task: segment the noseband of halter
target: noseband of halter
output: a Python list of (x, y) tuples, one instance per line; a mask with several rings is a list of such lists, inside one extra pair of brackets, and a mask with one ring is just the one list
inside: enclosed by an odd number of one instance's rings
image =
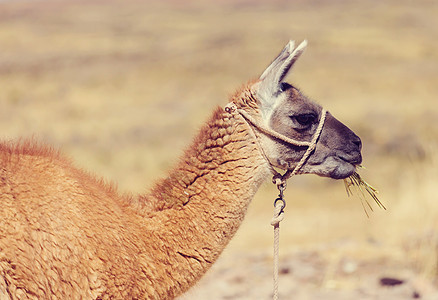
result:
[[(273, 175), (273, 182), (278, 186), (282, 185), (285, 186), (287, 179), (299, 172), (315, 149), (323, 128), (327, 112), (323, 107), (318, 126), (310, 142), (294, 140), (267, 127), (265, 125), (258, 122), (252, 116), (242, 109), (238, 109), (234, 102), (230, 102), (225, 107), (225, 111), (230, 113), (237, 111), (253, 130), (256, 137), (259, 150), (267, 162), (270, 170)], [(293, 169), (289, 169), (282, 175), (276, 170), (269, 160), (260, 144), (257, 131), (294, 146), (308, 147), (301, 159)]]

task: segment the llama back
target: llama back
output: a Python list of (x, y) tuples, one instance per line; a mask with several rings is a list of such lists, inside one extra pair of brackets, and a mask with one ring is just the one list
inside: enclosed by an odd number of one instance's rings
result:
[[(87, 298), (95, 298), (102, 295), (102, 291), (107, 291), (111, 280), (101, 277), (111, 267), (113, 273), (118, 263), (124, 266), (124, 271), (134, 269), (134, 263), (129, 250), (137, 246), (124, 239), (123, 230), (132, 231), (126, 218), (131, 218), (120, 204), (124, 202), (117, 194), (113, 187), (72, 166), (69, 160), (64, 158), (55, 150), (28, 141), (17, 143), (0, 143), (0, 299), (33, 295), (37, 298), (48, 297), (53, 294), (67, 298), (73, 294)], [(128, 273), (120, 275), (119, 280), (132, 275)]]

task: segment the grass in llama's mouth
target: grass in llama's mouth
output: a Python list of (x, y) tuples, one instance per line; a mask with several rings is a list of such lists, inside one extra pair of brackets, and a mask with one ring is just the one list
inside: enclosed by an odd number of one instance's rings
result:
[[(367, 193), (371, 197), (380, 208), (386, 210), (386, 208), (382, 202), (379, 199), (377, 195), (378, 194), (378, 190), (365, 181), (359, 174), (356, 170), (352, 175), (344, 179), (345, 188), (348, 196), (352, 196), (353, 194), (352, 187), (355, 187), (359, 192), (359, 196), (362, 206), (368, 218), (369, 216), (367, 209), (368, 208), (373, 211), (371, 204), (367, 201)], [(358, 168), (364, 168), (360, 165), (357, 165)], [(364, 201), (366, 204), (365, 206)]]

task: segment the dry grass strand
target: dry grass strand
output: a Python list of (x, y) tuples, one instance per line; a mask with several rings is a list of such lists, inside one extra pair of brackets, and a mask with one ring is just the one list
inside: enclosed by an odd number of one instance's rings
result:
[[(354, 172), (354, 174), (344, 180), (346, 191), (348, 196), (352, 196), (353, 194), (351, 187), (356, 187), (360, 191), (359, 196), (362, 206), (367, 217), (370, 217), (367, 210), (367, 206), (371, 211), (374, 211), (371, 205), (366, 198), (366, 193), (370, 196), (380, 208), (386, 210), (386, 208), (383, 203), (377, 198), (378, 190), (363, 180), (359, 173)], [(366, 204), (365, 206), (364, 201)]]

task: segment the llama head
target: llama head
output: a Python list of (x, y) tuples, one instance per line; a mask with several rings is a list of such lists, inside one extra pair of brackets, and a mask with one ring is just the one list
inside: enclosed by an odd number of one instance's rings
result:
[[(255, 96), (258, 108), (255, 117), (267, 127), (287, 137), (300, 141), (310, 141), (315, 132), (322, 114), (322, 107), (305, 96), (294, 86), (283, 81), (290, 69), (302, 53), (307, 45), (306, 40), (295, 48), (291, 40), (278, 56), (263, 73), (260, 78), (252, 87), (252, 92)], [(357, 165), (361, 163), (361, 140), (350, 129), (327, 112), (322, 131), (314, 151), (300, 171), (300, 173), (315, 174), (336, 179), (345, 178), (353, 174)], [(261, 135), (261, 145), (269, 161), (273, 166), (285, 169), (293, 169), (298, 163), (308, 147), (295, 146), (266, 135)]]

